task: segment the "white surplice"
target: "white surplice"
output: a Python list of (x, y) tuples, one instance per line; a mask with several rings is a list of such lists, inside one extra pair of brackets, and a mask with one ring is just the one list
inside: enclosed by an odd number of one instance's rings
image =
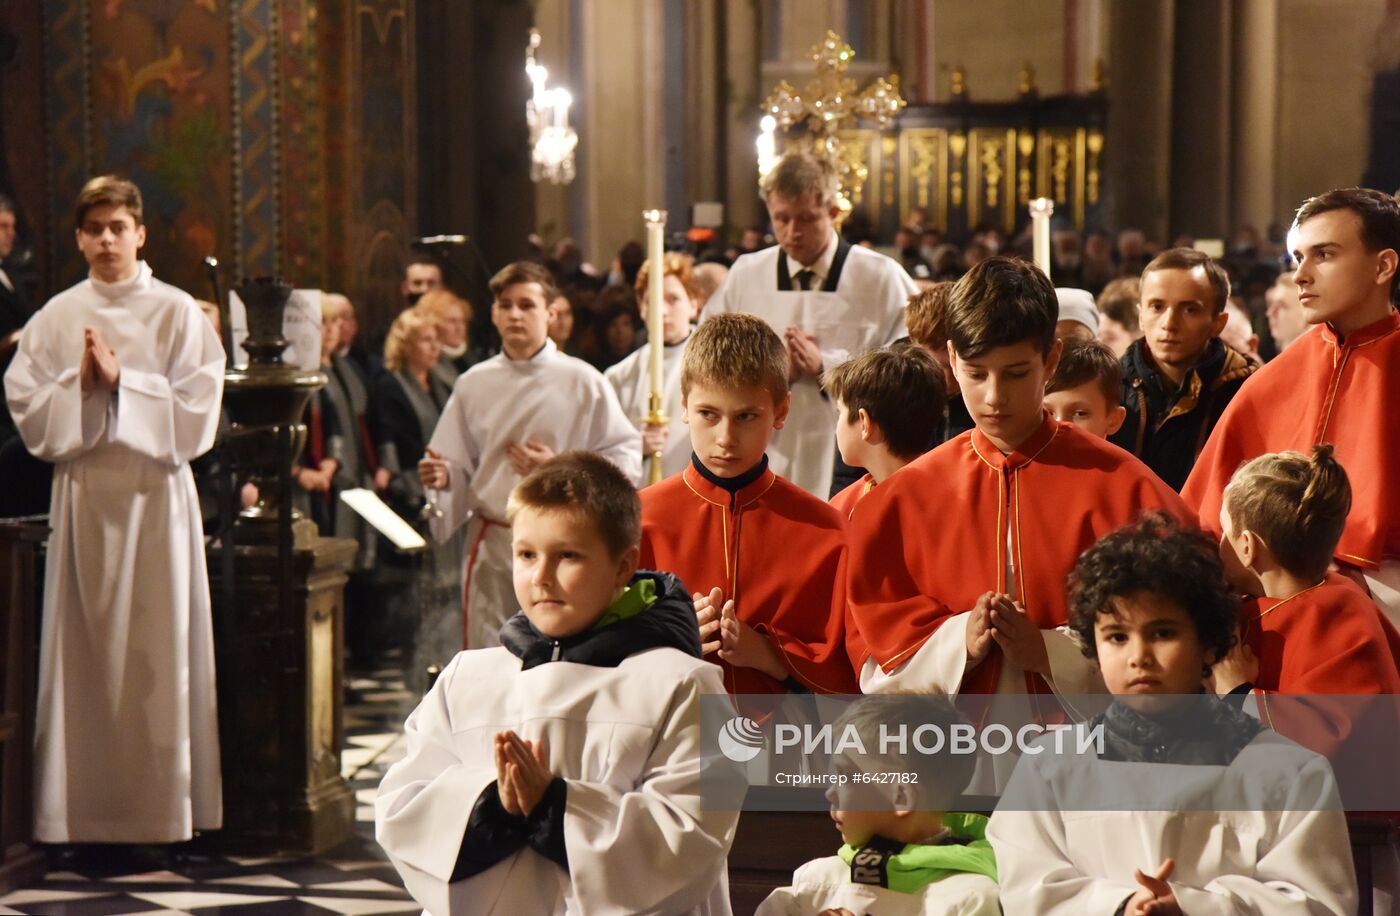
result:
[[(1349, 916), (1357, 910), (1357, 888), (1346, 821), (1328, 761), (1267, 729), (1259, 733), (1227, 766), (1130, 763), (1099, 759), (1091, 749), (1082, 754), (1023, 756), (988, 826), (987, 837), (996, 851), (1002, 905), (1007, 916), (1080, 916), (1092, 913), (1110, 914), (1138, 889), (1133, 870), (1154, 871), (1169, 856), (1176, 864), (1168, 881), (1184, 913), (1199, 916), (1253, 913), (1277, 916)], [(1115, 805), (1120, 798), (1137, 810), (1095, 810)], [(1077, 737), (1064, 745), (1077, 748)]]
[(808, 916), (830, 909), (845, 909), (853, 913), (886, 916), (1000, 916), (997, 882), (984, 875), (972, 873), (952, 874), (931, 882), (916, 892), (908, 893), (868, 884), (856, 884), (851, 881), (851, 867), (837, 855), (806, 862), (795, 871), (791, 885), (773, 890), (755, 912), (755, 916)]
[[(688, 427), (682, 420), (680, 376), (687, 339), (679, 343), (663, 346), (663, 386), (662, 409), (668, 421), (669, 438), (662, 452), (662, 477), (668, 477), (681, 472), (688, 463), (692, 452)], [(616, 392), (624, 412), (638, 430), (636, 447), (641, 453), (641, 435), (649, 409), (650, 381), (650, 347), (644, 345), (607, 370), (604, 375)], [(641, 470), (634, 481), (639, 488), (649, 484), (650, 456), (643, 456)]]
[[(376, 836), (415, 899), (432, 916), (626, 913), (729, 914), (726, 859), (737, 825), (738, 811), (710, 810), (702, 796), (701, 697), (725, 693), (719, 668), (669, 647), (638, 652), (613, 668), (558, 661), (521, 671), (521, 661), (503, 647), (460, 652), (405, 723), (406, 755), (386, 772), (376, 799)], [(549, 770), (567, 781), (564, 822), (568, 872), (528, 847), (469, 879), (450, 881), (475, 801), (496, 779), (494, 735), (511, 728), (524, 739), (547, 742)]]
[[(5, 381), (9, 406), (28, 450), (55, 465), (43, 611), (36, 735), (36, 837), (44, 842), (173, 842), (221, 825), (221, 792), (210, 602), (199, 505), (188, 461), (211, 448), (217, 430), (225, 360), (217, 335), (189, 295), (155, 279), (143, 261), (134, 280), (109, 285), (90, 278), (53, 298), (29, 322)], [(78, 375), (87, 327), (95, 328), (115, 351), (121, 374), (117, 390), (82, 393)]]
[[(787, 326), (794, 325), (814, 335), (821, 351), (824, 372), (854, 356), (905, 336), (904, 307), (918, 288), (899, 263), (864, 246), (850, 245), (833, 291), (778, 291), (780, 245), (737, 258), (724, 283), (708, 301), (700, 320), (722, 312), (745, 312), (761, 317), (782, 337)], [(836, 405), (824, 396), (816, 379), (804, 378), (792, 387), (792, 406), (785, 426), (774, 435), (768, 450), (771, 470), (824, 500), (828, 498), (835, 458)], [(840, 244), (834, 234), (832, 244)]]
[(640, 476), (641, 458), (638, 433), (621, 409), (616, 394), (600, 372), (582, 360), (560, 353), (550, 340), (530, 359), (516, 361), (502, 353), (478, 364), (458, 378), (429, 444), (449, 463), (449, 488), (428, 493), (442, 514), (431, 522), (434, 537), (442, 541), (468, 520), (465, 613), (465, 645), (471, 648), (499, 645), (498, 629), (517, 608), (511, 577), (510, 539), (505, 520), (508, 496), (520, 479), (505, 454), (511, 445), (533, 439), (559, 453), (572, 450), (593, 451), (614, 462), (630, 480)]

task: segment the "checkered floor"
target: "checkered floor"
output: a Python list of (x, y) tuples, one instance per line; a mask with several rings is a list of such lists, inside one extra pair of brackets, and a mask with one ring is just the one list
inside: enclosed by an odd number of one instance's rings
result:
[(373, 796), (386, 767), (403, 755), (402, 722), (418, 698), (405, 688), (400, 671), (382, 671), (350, 679), (345, 709), (347, 744), (342, 756), (343, 773), (357, 795), (358, 836), (348, 844), (315, 858), (241, 858), (203, 855), (176, 849), (149, 848), (92, 850), (50, 856), (50, 870), (38, 884), (0, 896), (0, 914), (41, 914), (45, 916), (106, 916), (111, 913), (138, 916), (365, 916), (419, 913), (373, 838)]

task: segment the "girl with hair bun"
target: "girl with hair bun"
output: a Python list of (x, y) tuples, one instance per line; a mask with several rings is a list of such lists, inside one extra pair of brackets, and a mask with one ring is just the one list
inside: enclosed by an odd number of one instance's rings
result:
[[(1362, 766), (1391, 766), (1395, 758), (1375, 753), (1377, 737), (1393, 744), (1400, 729), (1392, 704), (1344, 700), (1335, 695), (1400, 694), (1400, 636), (1366, 592), (1329, 566), (1352, 504), (1348, 477), (1329, 444), (1315, 445), (1310, 456), (1291, 451), (1261, 455), (1238, 468), (1224, 492), (1220, 521), (1223, 533), (1220, 549), (1227, 576), (1235, 587), (1255, 598), (1242, 609), (1240, 639), (1235, 649), (1213, 668), (1216, 691), (1256, 702), (1260, 718), (1281, 733), (1330, 758), (1339, 775)], [(1357, 717), (1386, 717), (1385, 721), (1356, 722)]]

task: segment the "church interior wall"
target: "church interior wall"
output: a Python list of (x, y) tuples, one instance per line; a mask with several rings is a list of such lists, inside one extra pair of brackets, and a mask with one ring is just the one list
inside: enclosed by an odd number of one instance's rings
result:
[[(130, 175), (146, 190), (151, 262), (161, 277), (207, 297), (203, 255), (213, 253), (234, 274), (280, 273), (296, 284), (343, 289), (365, 309), (371, 325), (392, 312), (411, 237), (436, 231), (473, 233), (492, 267), (519, 255), (532, 227), (548, 242), (571, 235), (604, 271), (621, 243), (640, 236), (642, 208), (665, 205), (674, 231), (685, 228), (690, 201), (719, 200), (732, 230), (762, 220), (753, 153), (761, 100), (780, 77), (801, 89), (812, 76), (806, 50), (829, 28), (845, 33), (858, 54), (849, 74), (859, 83), (895, 71), (911, 102), (947, 101), (951, 69), (961, 64), (973, 100), (1013, 100), (1026, 62), (1042, 95), (1087, 91), (1096, 59), (1104, 59), (1109, 98), (1105, 193), (1115, 226), (1139, 226), (1154, 236), (1226, 234), (1243, 222), (1262, 227), (1289, 214), (1308, 194), (1360, 181), (1366, 166), (1370, 88), (1387, 0), (1044, 0), (723, 0), (709, 5), (682, 0), (499, 0), (473, 9), (447, 0), (189, 2), (50, 0), (44, 4), (2, 4), (0, 23), (18, 38), (18, 57), (6, 73), (5, 155), (46, 295), (72, 282), (82, 269), (68, 232), (71, 200), (86, 177), (111, 170)], [(529, 183), (523, 150), (523, 40), (508, 40), (532, 20), (542, 33), (540, 60), (574, 96), (578, 178), (569, 186)]]
[(1358, 184), (1366, 168), (1369, 131), (1369, 102), (1377, 52), (1375, 42), (1386, 12), (1387, 0), (1279, 0), (1278, 146), (1278, 175), (1274, 195), (1275, 211), (1288, 217), (1304, 199), (1327, 189)]

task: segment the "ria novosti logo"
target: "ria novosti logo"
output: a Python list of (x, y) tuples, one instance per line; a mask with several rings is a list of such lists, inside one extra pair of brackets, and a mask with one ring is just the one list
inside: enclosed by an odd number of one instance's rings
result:
[(725, 757), (736, 763), (746, 763), (754, 759), (764, 749), (765, 739), (760, 727), (750, 718), (743, 716), (735, 716), (727, 721), (718, 734), (718, 746)]

